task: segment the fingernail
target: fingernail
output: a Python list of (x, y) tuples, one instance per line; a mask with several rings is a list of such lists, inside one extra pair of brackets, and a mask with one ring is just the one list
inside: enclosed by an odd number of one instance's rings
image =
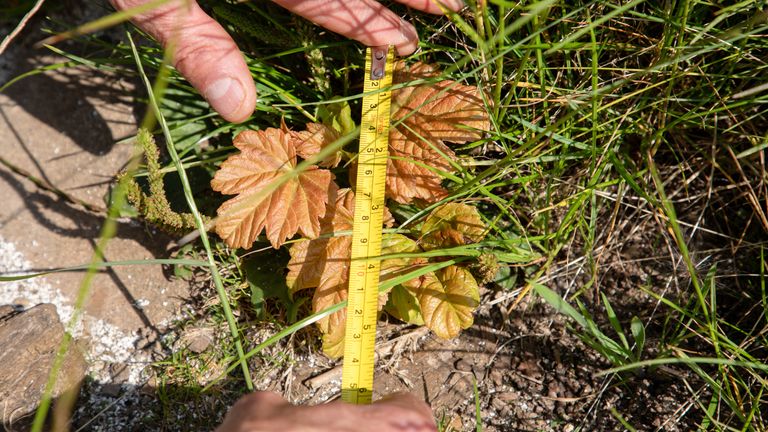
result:
[(462, 0), (443, 0), (443, 3), (449, 8), (453, 11), (458, 11), (462, 9), (465, 5), (464, 1)]
[(414, 26), (401, 18), (400, 23), (399, 31), (402, 37), (401, 43), (396, 44), (398, 54), (402, 56), (410, 54), (415, 51), (418, 46), (418, 34)]
[(214, 81), (207, 86), (204, 93), (205, 98), (220, 115), (225, 118), (238, 111), (243, 103), (245, 98), (245, 93), (242, 84), (237, 80), (230, 77), (223, 77)]

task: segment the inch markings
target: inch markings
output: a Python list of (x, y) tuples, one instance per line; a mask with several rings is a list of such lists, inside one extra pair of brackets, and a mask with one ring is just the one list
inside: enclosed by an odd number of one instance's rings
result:
[(391, 89), (394, 55), (392, 47), (379, 47), (367, 49), (358, 162), (353, 230), (342, 380), (342, 400), (356, 404), (368, 404), (372, 399), (376, 326), (378, 311), (378, 294), (386, 173), (390, 121)]

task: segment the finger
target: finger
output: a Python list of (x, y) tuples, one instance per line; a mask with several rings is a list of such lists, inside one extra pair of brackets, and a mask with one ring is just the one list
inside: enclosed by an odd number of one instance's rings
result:
[(418, 398), (411, 393), (405, 392), (400, 392), (387, 395), (377, 401), (376, 404), (380, 404), (395, 405), (405, 409), (411, 410), (427, 419), (431, 421), (433, 420), (433, 414), (431, 408), (425, 401)]
[(290, 408), (290, 404), (277, 394), (270, 392), (256, 392), (244, 396), (237, 401), (231, 408), (227, 414), (223, 422), (215, 432), (242, 432), (250, 430), (270, 430), (258, 426), (259, 424), (268, 423), (275, 417), (280, 417), (286, 408)]
[[(217, 112), (228, 121), (241, 122), (247, 119), (253, 112), (256, 102), (256, 89), (244, 59), (234, 42), (224, 29), (210, 17), (194, 1), (172, 0), (167, 3), (147, 13), (138, 15), (132, 19), (138, 26), (153, 36), (166, 48), (173, 46), (173, 64), (179, 71), (206, 99)], [(110, 0), (117, 9), (127, 9), (147, 2), (150, 0)]]
[(416, 50), (418, 42), (418, 36), (414, 27), (375, 0), (273, 0), (274, 2), (311, 21), (327, 29), (360, 42), (368, 46), (394, 45), (399, 55), (407, 55), (412, 53)]
[(443, 14), (446, 8), (455, 12), (461, 10), (464, 6), (464, 0), (397, 0), (398, 2), (422, 11), (434, 14)]
[(386, 396), (373, 404), (362, 408), (367, 410), (367, 414), (372, 419), (380, 421), (382, 425), (386, 425), (388, 428), (378, 428), (382, 430), (394, 431), (429, 432), (437, 432), (436, 424), (430, 408), (424, 401), (409, 393), (397, 393)]

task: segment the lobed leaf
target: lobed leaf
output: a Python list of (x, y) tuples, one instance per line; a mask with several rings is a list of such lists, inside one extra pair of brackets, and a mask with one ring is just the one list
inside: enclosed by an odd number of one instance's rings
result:
[(334, 129), (342, 135), (345, 135), (353, 132), (357, 126), (352, 117), (351, 107), (347, 101), (338, 101), (334, 102), (318, 105), (317, 113), (321, 123)]
[(418, 299), (425, 324), (438, 336), (444, 338), (451, 338), (457, 336), (461, 330), (470, 327), (473, 322), (473, 313), (479, 304), (479, 290), (476, 282), (468, 270), (457, 266), (450, 266), (435, 272), (424, 275), (423, 280), (416, 293)]
[[(414, 270), (414, 267), (426, 264), (427, 260), (421, 257), (405, 257), (401, 258), (391, 258), (382, 260), (381, 264), (380, 283), (405, 274)], [(421, 249), (415, 241), (401, 234), (385, 234), (382, 238), (382, 243), (381, 254), (384, 255), (421, 252)], [(419, 277), (405, 282), (402, 285), (412, 289), (416, 289), (420, 283)]]
[[(300, 240), (291, 246), (289, 252), (291, 257), (287, 266), (289, 271), (285, 278), (291, 294), (303, 289), (316, 288), (312, 302), (314, 311), (322, 310), (347, 298), (349, 267), (351, 260), (351, 251), (354, 205), (354, 193), (349, 189), (340, 189), (337, 194), (334, 204), (329, 206), (325, 216), (320, 222), (322, 235), (318, 238)], [(327, 335), (345, 326), (346, 310), (341, 310), (319, 321), (318, 325), (321, 331)], [(386, 292), (380, 300), (380, 307), (386, 302)], [(385, 220), (391, 219), (389, 212), (385, 210)], [(343, 341), (343, 333), (334, 337)], [(345, 234), (338, 234), (342, 231), (349, 231)], [(340, 343), (337, 339), (335, 343)]]
[(422, 316), (419, 301), (414, 292), (401, 285), (396, 285), (391, 291), (389, 297), (389, 301), (386, 306), (385, 309), (389, 314), (398, 319), (405, 322), (416, 325), (424, 325), (424, 320)]
[(323, 334), (322, 341), (323, 352), (329, 357), (334, 359), (342, 357), (344, 353), (345, 325), (334, 327), (331, 332)]
[[(316, 289), (312, 301), (313, 311), (317, 312), (332, 306), (347, 299), (348, 293), (348, 276), (336, 275), (330, 278), (322, 280), (320, 284)], [(316, 323), (324, 334), (332, 333), (336, 329), (345, 327), (346, 317), (346, 308), (329, 315)]]
[(453, 202), (445, 204), (434, 209), (426, 219), (421, 229), (422, 235), (420, 241), (421, 246), (426, 250), (453, 247), (480, 242), (486, 234), (486, 228), (478, 211), (475, 207), (466, 204)]
[[(349, 189), (343, 189), (338, 192), (334, 205), (329, 207), (325, 217), (321, 221), (321, 233), (324, 237), (299, 241), (291, 246), (286, 281), (291, 293), (308, 288), (316, 288), (313, 298), (313, 310), (318, 311), (346, 299), (352, 239), (351, 234), (332, 236), (339, 231), (351, 231), (353, 225), (354, 193)], [(323, 333), (328, 333), (333, 326), (343, 323), (346, 311), (342, 310), (317, 322)]]
[[(296, 153), (303, 158), (307, 159), (317, 154), (325, 147), (335, 142), (341, 138), (341, 134), (334, 129), (325, 125), (318, 123), (307, 123), (305, 131), (298, 132), (288, 131), (289, 135), (289, 140), (296, 149)], [(319, 163), (320, 167), (332, 168), (338, 166), (342, 159), (342, 151), (337, 151)]]
[[(400, 203), (408, 203), (418, 198), (430, 202), (435, 202), (445, 197), (448, 193), (442, 186), (439, 171), (453, 172), (451, 161), (455, 159), (455, 154), (444, 142), (462, 143), (481, 139), (484, 131), (490, 129), (490, 120), (479, 91), (476, 87), (463, 85), (453, 80), (442, 80), (435, 83), (407, 87), (393, 91), (392, 102), (392, 117), (397, 125), (390, 129), (390, 137), (387, 183), (387, 195)], [(419, 62), (407, 69), (403, 63), (398, 63), (393, 79), (394, 83), (403, 83), (418, 79), (433, 78), (440, 75), (435, 67)]]
[[(278, 248), (289, 238), (299, 233), (307, 237), (317, 237), (320, 231), (320, 219), (326, 214), (326, 203), (334, 199), (337, 189), (331, 172), (312, 166), (305, 171), (297, 174), (293, 172), (297, 163), (295, 150), (288, 140), (288, 136), (283, 130), (271, 128), (263, 131), (243, 131), (234, 139), (234, 145), (242, 152), (227, 159), (211, 181), (212, 189), (225, 194), (238, 194), (235, 198), (228, 200), (219, 207), (217, 214), (216, 232), (231, 247), (249, 248), (263, 230), (273, 247)], [(285, 180), (268, 193), (264, 193), (264, 189), (272, 186), (272, 181)]]

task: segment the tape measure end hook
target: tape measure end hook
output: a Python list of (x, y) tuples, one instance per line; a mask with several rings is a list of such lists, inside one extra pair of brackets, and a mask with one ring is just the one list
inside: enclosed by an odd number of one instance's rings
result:
[(391, 49), (391, 46), (380, 46), (376, 47), (371, 47), (371, 65), (370, 80), (380, 80), (385, 77), (386, 71), (386, 64), (389, 50)]

